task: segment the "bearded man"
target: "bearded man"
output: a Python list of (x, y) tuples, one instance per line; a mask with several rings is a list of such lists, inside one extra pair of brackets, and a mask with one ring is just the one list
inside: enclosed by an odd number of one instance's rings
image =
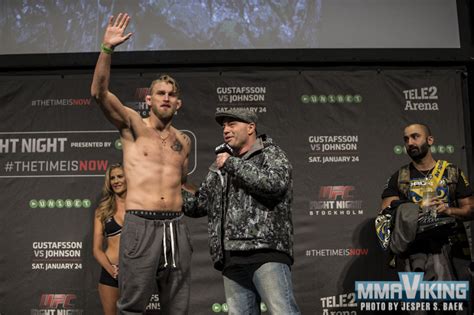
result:
[(403, 166), (389, 178), (382, 194), (381, 213), (396, 209), (390, 213), (395, 218), (389, 246), (392, 253), (396, 254), (397, 260), (404, 271), (424, 273), (424, 281), (447, 281), (462, 280), (469, 281), (471, 277), (471, 251), (472, 245), (470, 231), (470, 220), (474, 217), (472, 197), (473, 192), (466, 177), (460, 169), (447, 161), (437, 160), (433, 157), (431, 149), (434, 139), (428, 126), (420, 123), (409, 124), (405, 129), (403, 137), (406, 150), (412, 161), (408, 164)]

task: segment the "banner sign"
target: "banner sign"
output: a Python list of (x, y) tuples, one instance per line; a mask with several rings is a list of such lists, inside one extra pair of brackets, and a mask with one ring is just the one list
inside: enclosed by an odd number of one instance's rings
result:
[[(454, 163), (467, 172), (462, 76), (460, 70), (405, 70), (272, 71), (181, 72), (171, 73), (181, 85), (183, 105), (174, 119), (173, 125), (187, 134), (192, 141), (188, 180), (199, 186), (215, 158), (214, 147), (222, 142), (222, 128), (214, 120), (215, 112), (235, 107), (249, 108), (260, 116), (256, 131), (270, 137), (286, 151), (293, 166), (294, 188), (293, 214), (295, 263), (292, 267), (293, 283), (297, 301), (303, 314), (362, 314), (361, 306), (376, 313), (378, 300), (369, 299), (375, 284), (399, 285), (404, 278), (388, 267), (387, 257), (377, 243), (373, 220), (380, 209), (382, 188), (390, 175), (410, 160), (403, 146), (403, 128), (410, 122), (423, 122), (431, 127), (435, 142), (431, 149), (435, 157)], [(97, 288), (100, 269), (92, 254), (93, 215), (99, 201), (105, 170), (108, 165), (122, 160), (122, 149), (119, 135), (89, 95), (92, 75), (73, 74), (64, 76), (57, 75), (0, 77), (0, 190), (0, 241), (2, 252), (0, 259), (0, 314), (100, 314), (101, 308)], [(228, 312), (221, 274), (212, 267), (207, 241), (207, 218), (187, 219), (193, 243), (191, 314), (224, 314)], [(156, 74), (113, 71), (109, 89), (127, 106), (145, 116), (149, 113), (143, 98)], [(159, 297), (157, 293), (150, 298), (147, 314), (159, 314)], [(393, 307), (402, 301), (395, 300), (383, 307)], [(419, 275), (402, 275), (418, 279)], [(446, 306), (438, 302), (439, 310)], [(263, 315), (267, 312), (263, 302)]]

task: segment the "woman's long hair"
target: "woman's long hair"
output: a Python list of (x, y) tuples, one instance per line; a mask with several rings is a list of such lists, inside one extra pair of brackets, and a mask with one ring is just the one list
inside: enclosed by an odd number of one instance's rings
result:
[(102, 197), (100, 201), (99, 205), (96, 211), (96, 217), (98, 217), (100, 221), (104, 224), (105, 220), (113, 216), (116, 212), (116, 205), (115, 201), (116, 199), (116, 195), (111, 186), (110, 181), (110, 174), (113, 169), (119, 168), (123, 169), (122, 163), (117, 163), (109, 166), (106, 171), (105, 175), (104, 184), (102, 190)]

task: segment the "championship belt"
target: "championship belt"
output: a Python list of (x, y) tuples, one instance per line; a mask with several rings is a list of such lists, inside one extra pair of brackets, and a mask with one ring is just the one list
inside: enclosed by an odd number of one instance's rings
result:
[(389, 246), (391, 234), (392, 226), (392, 216), (389, 214), (383, 214), (378, 216), (377, 215), (375, 222), (376, 233), (379, 243), (382, 248), (382, 249), (387, 250)]
[(383, 250), (388, 250), (390, 242), (392, 231), (394, 226), (395, 214), (395, 209), (389, 206), (381, 211), (379, 215), (375, 218), (375, 225), (376, 233), (379, 243)]
[[(421, 234), (435, 229), (438, 234), (440, 228), (446, 229), (448, 232), (452, 227), (456, 226), (456, 219), (450, 216), (444, 215), (439, 215), (433, 216), (431, 211), (423, 211), (420, 215), (418, 219), (418, 223), (417, 234)], [(436, 189), (440, 181), (445, 170), (449, 163), (445, 161), (438, 160), (435, 167), (429, 177), (427, 184), (426, 189), (432, 192), (436, 192)]]
[(417, 234), (421, 234), (427, 232), (440, 228), (451, 228), (456, 226), (456, 219), (450, 216), (440, 216), (434, 217), (427, 213), (422, 213), (418, 219), (418, 223)]

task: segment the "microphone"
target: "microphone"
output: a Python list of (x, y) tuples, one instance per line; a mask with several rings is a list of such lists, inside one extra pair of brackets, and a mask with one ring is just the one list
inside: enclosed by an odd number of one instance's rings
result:
[(234, 156), (234, 151), (230, 145), (224, 142), (216, 147), (215, 150), (214, 149), (216, 155), (222, 153), (226, 152), (232, 156)]

